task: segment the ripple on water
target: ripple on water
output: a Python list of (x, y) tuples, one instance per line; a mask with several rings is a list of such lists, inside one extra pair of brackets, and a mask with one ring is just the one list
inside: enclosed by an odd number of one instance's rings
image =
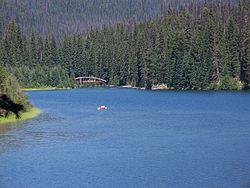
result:
[[(239, 92), (157, 92), (130, 90), (108, 89), (79, 89), (75, 90), (46, 92), (46, 91), (28, 93), (33, 104), (45, 111), (38, 118), (18, 125), (11, 126), (7, 131), (0, 133), (0, 187), (8, 188), (17, 187), (29, 187), (33, 184), (37, 187), (100, 187), (154, 187), (161, 188), (169, 187), (173, 188), (186, 187), (198, 188), (203, 187), (215, 188), (220, 187), (224, 188), (249, 187), (250, 177), (250, 121), (249, 117), (250, 107), (249, 93)], [(95, 108), (103, 104), (109, 107), (107, 111), (99, 112)]]

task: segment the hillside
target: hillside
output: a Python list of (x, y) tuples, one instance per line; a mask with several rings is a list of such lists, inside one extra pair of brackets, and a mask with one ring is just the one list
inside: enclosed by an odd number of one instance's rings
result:
[(73, 79), (78, 76), (96, 76), (107, 80), (108, 84), (120, 86), (127, 85), (150, 88), (154, 85), (163, 84), (174, 89), (204, 89), (241, 89), (242, 85), (250, 87), (250, 37), (250, 24), (249, 1), (243, 0), (239, 5), (225, 6), (217, 4), (202, 4), (197, 8), (187, 7), (183, 9), (168, 9), (167, 14), (147, 21), (127, 24), (120, 23), (114, 26), (106, 26), (90, 31), (87, 36), (67, 34), (62, 40), (49, 36), (44, 38), (37, 33), (33, 33), (27, 37), (23, 36), (20, 26), (13, 21), (9, 23), (3, 31), (3, 35), (0, 39), (0, 63), (8, 68), (22, 83), (26, 87), (41, 87), (45, 86), (60, 87), (70, 87), (74, 84)]
[[(75, 33), (84, 33), (92, 27), (96, 27), (105, 24), (114, 24), (118, 22), (125, 22), (140, 21), (154, 17), (157, 15), (163, 15), (167, 6), (178, 7), (187, 4), (190, 0), (111, 0), (52, 0), (23, 0), (19, 1), (15, 0), (0, 0), (0, 15), (7, 24), (11, 19), (16, 20), (19, 25), (21, 25), (24, 33), (31, 33), (32, 28), (39, 32), (42, 35), (52, 34), (56, 36), (63, 36), (64, 34)], [(235, 2), (238, 0), (228, 0), (223, 2)], [(203, 0), (198, 0), (195, 2), (199, 2)]]

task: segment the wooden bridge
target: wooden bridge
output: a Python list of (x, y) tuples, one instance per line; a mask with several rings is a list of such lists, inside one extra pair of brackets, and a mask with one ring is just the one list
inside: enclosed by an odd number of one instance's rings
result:
[(74, 79), (80, 84), (89, 83), (107, 83), (107, 80), (102, 79), (97, 77), (78, 77)]

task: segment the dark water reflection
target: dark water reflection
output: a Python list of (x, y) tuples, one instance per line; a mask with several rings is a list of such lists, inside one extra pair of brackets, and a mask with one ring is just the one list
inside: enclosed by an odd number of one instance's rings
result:
[[(250, 183), (250, 94), (245, 92), (158, 92), (112, 89), (79, 89), (67, 91), (45, 91), (28, 93), (33, 103), (45, 111), (36, 119), (17, 125), (1, 127), (5, 131), (0, 131), (0, 188), (25, 187), (145, 187), (212, 187), (249, 187)], [(103, 104), (110, 108), (106, 111), (99, 112), (95, 108)]]

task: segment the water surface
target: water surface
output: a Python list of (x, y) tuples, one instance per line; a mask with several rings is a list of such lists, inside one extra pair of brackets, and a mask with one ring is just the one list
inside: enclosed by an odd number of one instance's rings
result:
[[(66, 91), (43, 91), (27, 92), (33, 104), (45, 111), (38, 118), (18, 125), (13, 125), (0, 133), (0, 188), (21, 188), (74, 187), (78, 188), (87, 187), (119, 187), (126, 188), (130, 187), (183, 188), (191, 187), (196, 188), (223, 188), (250, 187), (250, 93), (244, 92), (202, 92), (144, 91), (120, 89), (78, 89)], [(107, 105), (110, 109), (101, 112), (96, 109), (99, 105)]]

